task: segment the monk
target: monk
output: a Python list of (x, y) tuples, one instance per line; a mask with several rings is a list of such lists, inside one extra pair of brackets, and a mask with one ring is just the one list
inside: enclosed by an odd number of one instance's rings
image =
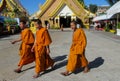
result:
[(49, 53), (50, 55), (50, 47), (49, 46), (52, 42), (52, 41), (47, 29), (43, 27), (42, 28), (42, 24), (41, 20), (37, 19), (35, 21), (35, 25), (38, 30), (36, 33), (36, 38), (33, 48), (31, 50), (32, 52), (35, 51), (35, 58), (36, 60), (35, 61), (36, 65), (35, 70), (36, 74), (32, 77), (35, 78), (37, 78), (41, 72), (44, 72), (47, 68), (52, 67), (53, 69), (54, 62), (50, 57)]
[(88, 66), (88, 62), (85, 56), (85, 50), (87, 42), (85, 34), (83, 30), (82, 29), (82, 28), (77, 29), (77, 23), (74, 21), (72, 21), (70, 25), (72, 30), (74, 31), (73, 34), (72, 45), (70, 49), (70, 53), (67, 65), (67, 71), (61, 73), (62, 75), (67, 76), (73, 72), (77, 69), (83, 67), (84, 67), (84, 73), (87, 73), (89, 71)]
[(21, 33), (21, 37), (17, 40), (10, 42), (13, 44), (17, 43), (15, 42), (20, 42), (21, 41), (22, 42), (20, 46), (20, 50), (19, 48), (20, 52), (20, 60), (18, 66), (19, 66), (18, 69), (13, 70), (17, 73), (20, 73), (23, 66), (27, 64), (32, 63), (34, 60), (35, 62), (35, 57), (34, 53), (31, 52), (31, 49), (34, 43), (34, 36), (30, 30), (30, 29), (26, 27), (26, 21), (22, 20), (20, 20), (20, 28), (22, 29)]

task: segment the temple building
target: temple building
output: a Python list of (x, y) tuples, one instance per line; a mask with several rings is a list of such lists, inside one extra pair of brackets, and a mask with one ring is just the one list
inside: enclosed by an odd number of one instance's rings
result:
[(30, 17), (36, 18), (40, 18), (45, 26), (47, 26), (48, 22), (49, 23), (51, 27), (59, 27), (63, 26), (66, 27), (70, 27), (70, 22), (74, 20), (80, 23), (86, 24), (85, 23), (90, 21), (87, 21), (87, 19), (90, 15), (90, 12), (88, 11), (84, 8), (84, 4), (83, 0), (81, 0), (81, 3), (80, 0), (46, 0), (46, 1), (41, 7), (40, 5), (40, 10), (32, 16)]
[(24, 16), (27, 16), (28, 18), (29, 15), (27, 11), (21, 4), (19, 0), (1, 0), (0, 5), (0, 16), (4, 16), (8, 17), (13, 18)]

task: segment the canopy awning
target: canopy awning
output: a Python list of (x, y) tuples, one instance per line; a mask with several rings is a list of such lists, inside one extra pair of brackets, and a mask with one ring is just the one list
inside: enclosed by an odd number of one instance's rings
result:
[(113, 5), (110, 9), (107, 10), (107, 15), (114, 15), (118, 13), (120, 13), (120, 1), (117, 2), (117, 3)]
[(103, 14), (105, 15), (98, 16), (93, 19), (94, 23), (96, 21), (106, 20), (112, 18), (113, 15), (109, 15)]
[(116, 15), (114, 14), (120, 13), (120, 1), (117, 2), (117, 3), (113, 5), (110, 9), (107, 10), (105, 15), (98, 16), (93, 19), (94, 23), (96, 21), (107, 20), (111, 18), (112, 18), (112, 16)]

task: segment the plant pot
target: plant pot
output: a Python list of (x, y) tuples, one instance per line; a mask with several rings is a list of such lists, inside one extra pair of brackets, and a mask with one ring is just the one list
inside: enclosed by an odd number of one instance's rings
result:
[(120, 37), (120, 29), (117, 29), (117, 35), (119, 35)]

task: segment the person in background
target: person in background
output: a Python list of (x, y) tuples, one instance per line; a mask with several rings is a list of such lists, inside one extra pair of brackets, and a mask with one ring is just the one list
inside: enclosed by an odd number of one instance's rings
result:
[(64, 25), (62, 23), (61, 27), (61, 31), (64, 31)]

